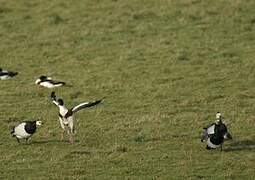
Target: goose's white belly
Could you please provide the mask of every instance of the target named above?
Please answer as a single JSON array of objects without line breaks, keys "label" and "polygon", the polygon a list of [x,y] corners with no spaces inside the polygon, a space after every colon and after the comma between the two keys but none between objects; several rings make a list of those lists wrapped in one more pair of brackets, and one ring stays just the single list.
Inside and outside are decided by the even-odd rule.
[{"label": "goose's white belly", "polygon": [[69,121],[69,119],[63,118],[62,117],[62,121],[64,125],[68,125]]},{"label": "goose's white belly", "polygon": [[16,135],[16,137],[20,139],[25,138],[27,138],[31,136],[31,134],[28,134],[25,130],[25,123],[21,123],[21,124],[16,127],[15,127],[14,131],[14,135]]},{"label": "goose's white belly", "polygon": [[47,82],[41,82],[40,85],[41,86],[49,88],[52,88],[57,87],[52,84],[53,83]]},{"label": "goose's white belly", "polygon": [[2,75],[4,76],[0,76],[0,79],[3,80],[10,79],[10,76],[6,75]]},{"label": "goose's white belly", "polygon": [[207,141],[207,145],[210,147],[215,149],[216,148],[220,147],[220,145],[215,145],[210,141],[210,137]]}]

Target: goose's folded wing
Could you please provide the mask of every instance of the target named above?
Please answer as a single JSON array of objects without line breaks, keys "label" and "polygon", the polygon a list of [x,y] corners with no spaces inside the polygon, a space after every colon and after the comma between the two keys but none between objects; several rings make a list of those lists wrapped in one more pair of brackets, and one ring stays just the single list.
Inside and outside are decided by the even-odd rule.
[{"label": "goose's folded wing", "polygon": [[53,84],[56,85],[61,85],[59,84],[64,85],[66,84],[66,83],[62,81],[54,81]]},{"label": "goose's folded wing", "polygon": [[0,76],[3,76],[8,75],[8,72],[2,71],[0,72]]},{"label": "goose's folded wing", "polygon": [[98,101],[89,102],[85,102],[80,104],[76,106],[71,109],[73,113],[74,113],[82,109],[94,106],[100,103],[102,100],[96,100]]},{"label": "goose's folded wing", "polygon": [[9,71],[3,70],[4,71],[0,71],[0,75],[2,76],[6,75],[10,76],[14,76],[18,74],[18,72]]},{"label": "goose's folded wing", "polygon": [[47,79],[47,83],[48,82],[54,85],[59,84],[63,84],[64,86],[65,82],[52,80],[53,79]]}]

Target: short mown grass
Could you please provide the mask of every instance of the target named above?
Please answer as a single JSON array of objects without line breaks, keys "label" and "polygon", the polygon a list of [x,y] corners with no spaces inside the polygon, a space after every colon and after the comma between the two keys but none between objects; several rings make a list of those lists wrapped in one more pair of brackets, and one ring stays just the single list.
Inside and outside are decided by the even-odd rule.
[{"label": "short mown grass", "polygon": [[[214,0],[131,0],[127,1],[113,0],[100,1],[96,0],[70,1],[56,0],[36,1],[1,0],[0,5],[0,68],[18,71],[19,75],[13,79],[0,82],[0,162],[0,179],[254,179],[254,125],[255,81],[254,77],[255,19],[254,13],[255,1],[249,0]],[[49,95],[51,90],[37,88],[33,82],[42,74],[67,82],[68,86],[55,90],[58,96],[63,97],[69,108],[81,102],[106,97],[103,103],[97,107],[81,111],[76,115],[77,127],[74,146],[60,140],[60,128],[57,108],[50,102]],[[199,138],[202,127],[213,121],[217,110],[222,113],[234,139],[224,144],[224,151],[207,151]],[[18,144],[10,134],[11,127],[24,120],[39,118],[45,123],[32,138],[30,142]]]}]

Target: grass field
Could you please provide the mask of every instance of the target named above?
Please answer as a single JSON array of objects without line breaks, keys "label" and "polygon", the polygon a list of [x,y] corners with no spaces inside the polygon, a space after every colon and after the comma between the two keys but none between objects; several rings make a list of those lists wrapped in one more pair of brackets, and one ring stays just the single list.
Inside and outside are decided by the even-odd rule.
[{"label": "grass field", "polygon": [[[0,64],[2,68],[20,72],[16,78],[0,82],[0,179],[154,179],[255,179],[254,147],[255,143],[254,127],[255,123],[254,102],[255,104],[255,64],[254,60],[255,52],[255,0],[106,0],[102,1],[96,0],[67,1],[61,0],[36,0],[32,1],[0,0]],[[84,101],[93,100],[106,96],[105,101],[97,107],[76,113],[77,129],[74,146],[60,140],[61,129],[58,120],[58,110],[49,100],[50,89],[38,90],[34,83],[37,78],[44,74],[66,82],[71,86],[55,89],[57,95],[63,97],[69,107]],[[224,151],[207,151],[204,144],[200,142],[199,135],[203,127],[213,121],[217,110],[222,113],[234,139],[224,144]],[[10,134],[11,127],[24,120],[39,118],[45,123],[32,138],[30,142],[18,144]]]}]

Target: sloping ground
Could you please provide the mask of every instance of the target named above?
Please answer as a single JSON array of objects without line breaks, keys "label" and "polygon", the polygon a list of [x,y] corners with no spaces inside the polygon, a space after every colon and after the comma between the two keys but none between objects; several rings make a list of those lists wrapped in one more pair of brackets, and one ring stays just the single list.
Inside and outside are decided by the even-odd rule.
[{"label": "sloping ground", "polygon": [[[228,0],[224,1],[196,0],[131,0],[127,1],[115,0],[86,0],[82,1],[40,0],[33,1],[4,0],[0,1],[0,66],[5,69],[15,70],[20,73],[16,78],[6,81],[0,81],[0,162],[0,179],[147,179],[248,179],[255,176],[254,169],[254,128],[255,118],[253,105],[255,101],[254,89],[255,19],[254,11],[255,1]],[[95,108],[84,110],[77,114],[77,127],[76,142],[73,146],[59,140],[61,131],[58,121],[56,108],[49,100],[50,90],[39,90],[33,83],[43,73],[66,82],[71,86],[56,89],[58,95],[64,98],[70,107],[83,101],[92,100],[106,96],[104,103]],[[205,144],[200,143],[199,134],[204,126],[213,121],[216,111],[222,112],[234,140],[225,144],[223,152],[205,150]],[[23,119],[40,118],[44,123],[28,144],[19,144],[10,135],[10,129]]]}]

